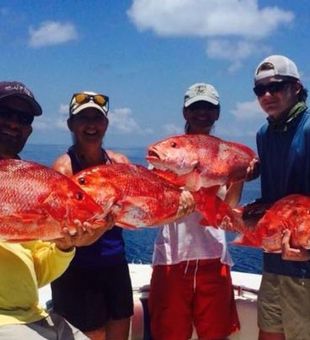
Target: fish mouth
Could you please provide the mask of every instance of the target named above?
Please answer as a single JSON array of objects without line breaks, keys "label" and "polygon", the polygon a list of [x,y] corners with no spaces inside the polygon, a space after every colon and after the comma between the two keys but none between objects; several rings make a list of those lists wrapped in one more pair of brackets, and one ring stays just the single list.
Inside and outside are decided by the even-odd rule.
[{"label": "fish mouth", "polygon": [[153,149],[149,150],[147,155],[146,158],[148,160],[161,160],[160,154]]}]

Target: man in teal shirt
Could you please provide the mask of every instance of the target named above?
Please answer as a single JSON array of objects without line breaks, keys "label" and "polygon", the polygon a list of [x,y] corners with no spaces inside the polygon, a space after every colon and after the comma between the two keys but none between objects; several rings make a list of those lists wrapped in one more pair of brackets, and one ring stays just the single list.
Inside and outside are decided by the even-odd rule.
[{"label": "man in teal shirt", "polygon": [[[255,84],[254,91],[261,107],[268,115],[266,124],[261,127],[257,134],[257,145],[260,162],[262,201],[266,203],[272,203],[281,198],[290,194],[310,195],[310,116],[306,105],[307,91],[302,85],[297,67],[294,62],[285,56],[273,55],[263,60],[258,66],[255,73]],[[298,256],[292,256],[293,252],[289,247],[289,233],[284,237],[284,253],[280,254],[270,253],[264,253],[263,276],[258,301],[258,322],[261,340],[281,340],[310,339],[310,268],[309,255],[305,249],[297,250]]]}]

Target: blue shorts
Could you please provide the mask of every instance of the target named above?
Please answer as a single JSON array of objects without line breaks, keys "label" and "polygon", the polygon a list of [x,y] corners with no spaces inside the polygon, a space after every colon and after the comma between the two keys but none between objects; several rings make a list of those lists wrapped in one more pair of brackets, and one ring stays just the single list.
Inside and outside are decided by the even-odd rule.
[{"label": "blue shorts", "polygon": [[85,332],[94,330],[104,326],[108,320],[118,320],[128,318],[133,315],[133,299],[131,282],[127,262],[123,264],[98,268],[81,268],[69,267],[65,273],[51,284],[53,305],[53,310],[64,317],[77,328]]}]

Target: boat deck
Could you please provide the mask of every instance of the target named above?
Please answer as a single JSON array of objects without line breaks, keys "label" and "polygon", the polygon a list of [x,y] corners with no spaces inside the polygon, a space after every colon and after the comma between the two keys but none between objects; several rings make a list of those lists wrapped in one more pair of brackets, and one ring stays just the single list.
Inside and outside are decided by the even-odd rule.
[{"label": "boat deck", "polygon": [[[234,288],[236,302],[241,325],[241,330],[230,337],[231,340],[256,340],[258,337],[258,330],[256,320],[256,308],[257,294],[261,280],[261,275],[255,274],[236,272],[232,271],[232,277]],[[130,264],[129,266],[133,289],[134,301],[134,315],[132,318],[130,334],[130,340],[148,340],[147,334],[149,334],[149,328],[147,310],[147,302],[149,289],[149,285],[152,272],[152,268],[151,265],[145,264]],[[48,307],[51,296],[50,286],[48,285],[40,289],[40,300],[42,304]],[[197,339],[195,332],[194,331],[192,339]]]}]

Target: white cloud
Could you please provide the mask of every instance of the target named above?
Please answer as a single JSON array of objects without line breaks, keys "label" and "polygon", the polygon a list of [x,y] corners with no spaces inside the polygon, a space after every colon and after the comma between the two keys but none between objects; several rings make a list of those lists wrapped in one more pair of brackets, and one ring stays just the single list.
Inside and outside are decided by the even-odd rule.
[{"label": "white cloud", "polygon": [[60,104],[59,111],[59,113],[64,114],[66,114],[67,115],[69,111],[69,104]]},{"label": "white cloud", "polygon": [[108,128],[113,132],[114,131],[118,133],[125,134],[130,134],[132,133],[141,135],[145,135],[153,133],[152,129],[148,128],[142,128],[136,121],[132,116],[132,112],[130,108],[119,108],[109,112],[109,123],[110,127]]},{"label": "white cloud", "polygon": [[182,134],[184,131],[184,127],[181,127],[171,123],[172,124],[167,124],[163,125],[162,130],[164,131],[165,135],[167,135]]},{"label": "white cloud", "polygon": [[35,119],[32,125],[35,132],[37,130],[44,131],[45,131],[49,129],[49,125],[47,119],[42,118],[39,118]]},{"label": "white cloud", "polygon": [[215,128],[216,134],[227,140],[233,140],[241,142],[254,146],[256,133],[262,124],[266,123],[266,114],[262,110],[259,105],[256,99],[252,101],[240,102],[236,103],[234,108],[230,112],[230,114],[218,121]]},{"label": "white cloud", "polygon": [[68,128],[67,123],[67,119],[63,117],[58,117],[54,123],[54,126],[59,129],[62,130],[69,131]]},{"label": "white cloud", "polygon": [[[112,134],[124,134],[128,135],[132,134],[145,136],[153,134],[153,130],[149,128],[141,127],[136,121],[133,117],[132,112],[130,108],[120,108],[109,112],[109,126],[108,131]],[[34,124],[35,130],[48,131],[55,130],[53,129],[60,130],[69,131],[67,126],[68,110],[68,104],[60,104],[58,115],[55,114],[52,119],[51,117],[46,115],[46,116],[35,119]]]},{"label": "white cloud", "polygon": [[260,53],[268,51],[268,47],[259,42],[269,36],[281,26],[286,25],[292,22],[294,18],[294,14],[290,11],[283,10],[277,7],[269,7],[259,8],[258,4],[258,0],[168,0],[133,0],[133,4],[127,13],[129,17],[140,31],[149,30],[160,36],[167,37],[183,37],[192,36],[207,39],[207,53],[210,58],[223,59],[231,61],[230,71],[234,71],[242,65],[242,61],[255,53]]},{"label": "white cloud", "polygon": [[44,115],[34,120],[34,128],[35,130],[46,131],[50,131],[55,129],[58,130],[68,131],[69,132],[67,125],[67,121],[69,109],[69,106],[66,104],[60,104],[58,111],[58,114],[54,114],[53,117],[46,115]]},{"label": "white cloud", "polygon": [[56,45],[65,43],[72,40],[77,40],[78,36],[76,29],[74,25],[70,23],[62,23],[51,21],[47,21],[42,23],[37,29],[30,28],[29,31],[30,36],[29,45],[32,47],[38,47]]},{"label": "white cloud", "polygon": [[235,108],[231,110],[231,111],[233,115],[238,121],[261,120],[265,115],[259,105],[256,99],[252,101],[242,102],[237,102]]},{"label": "white cloud", "polygon": [[228,60],[232,62],[232,63],[229,69],[230,72],[233,72],[239,69],[242,65],[242,61],[246,59],[257,52],[262,53],[263,51],[266,55],[270,50],[268,47],[261,43],[244,40],[239,40],[217,39],[210,39],[207,44],[206,54],[211,58]]},{"label": "white cloud", "polygon": [[236,36],[262,38],[267,36],[280,25],[290,23],[294,17],[291,12],[282,10],[277,7],[266,7],[262,9],[258,8],[257,0],[168,0],[134,0],[132,6],[128,11],[128,15],[138,28],[142,30],[149,29],[162,36],[183,36],[188,35],[205,37]]},{"label": "white cloud", "polygon": [[59,114],[55,121],[52,123],[55,128],[62,130],[68,131],[67,121],[69,109],[69,105],[67,104],[60,104],[58,111]]}]

